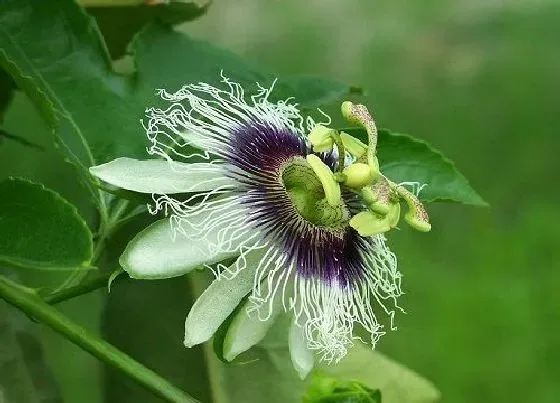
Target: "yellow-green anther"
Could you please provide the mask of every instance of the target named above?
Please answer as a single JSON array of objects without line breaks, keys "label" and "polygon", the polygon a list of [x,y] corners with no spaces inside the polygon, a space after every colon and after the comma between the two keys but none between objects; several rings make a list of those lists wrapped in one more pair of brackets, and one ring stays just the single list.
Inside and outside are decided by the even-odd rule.
[{"label": "yellow-green anther", "polygon": [[389,184],[385,178],[381,177],[378,182],[371,186],[371,192],[374,196],[374,201],[368,204],[368,208],[373,211],[377,212],[381,214],[387,214],[391,207],[393,200],[393,192]]},{"label": "yellow-green anther", "polygon": [[347,176],[344,184],[353,188],[361,188],[371,183],[373,179],[372,173],[370,168],[368,164],[360,163],[353,163],[345,168],[342,173]]},{"label": "yellow-green anther", "polygon": [[390,229],[390,225],[388,221],[385,217],[381,217],[377,214],[370,211],[362,211],[351,218],[350,222],[350,226],[358,232],[360,236],[371,236],[389,231]]},{"label": "yellow-green anther", "polygon": [[423,232],[427,232],[431,230],[431,225],[429,222],[429,217],[427,212],[425,208],[415,195],[402,186],[397,186],[396,189],[399,195],[407,204],[408,210],[404,218],[407,223],[412,227],[418,230]]},{"label": "yellow-green anther", "polygon": [[361,124],[361,123],[357,118],[354,113],[354,104],[350,101],[344,101],[341,106],[341,112],[344,118],[350,123],[357,124]]},{"label": "yellow-green anther", "polygon": [[365,154],[367,150],[367,146],[358,139],[344,132],[340,132],[340,136],[343,144],[344,144],[346,151],[357,158],[361,157]]},{"label": "yellow-green anther", "polygon": [[368,136],[368,149],[373,151],[374,155],[377,142],[377,128],[374,120],[370,114],[366,106],[361,104],[354,104],[348,100],[342,103],[341,111],[344,117],[348,122],[359,125],[366,129]]},{"label": "yellow-green anther", "polygon": [[340,185],[336,180],[334,175],[326,164],[324,164],[320,158],[312,154],[306,157],[308,163],[321,182],[327,202],[332,206],[337,206],[342,202],[341,197]]},{"label": "yellow-green anther", "polygon": [[372,186],[368,186],[361,189],[361,195],[363,200],[366,205],[370,205],[376,202],[377,200],[377,195],[374,191]]},{"label": "yellow-green anther", "polygon": [[318,124],[314,126],[310,133],[309,132],[308,138],[313,147],[314,152],[326,152],[331,150],[334,143],[333,136],[336,132],[335,130]]},{"label": "yellow-green anther", "polygon": [[365,128],[368,135],[367,158],[367,162],[370,166],[373,172],[378,171],[378,165],[376,157],[377,133],[377,128],[374,120],[370,114],[366,106],[359,104],[354,104],[349,101],[343,101],[341,108],[342,115],[351,123],[358,124]]}]

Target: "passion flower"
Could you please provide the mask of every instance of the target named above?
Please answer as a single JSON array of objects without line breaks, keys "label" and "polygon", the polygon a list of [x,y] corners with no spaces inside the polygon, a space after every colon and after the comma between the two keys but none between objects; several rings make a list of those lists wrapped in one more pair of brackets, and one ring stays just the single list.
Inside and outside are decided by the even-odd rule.
[{"label": "passion flower", "polygon": [[[345,102],[341,111],[349,122],[362,126],[368,133],[368,144],[329,127],[330,121],[319,123],[301,114],[296,103],[289,100],[274,102],[269,100],[272,89],[259,86],[257,93],[247,97],[242,86],[222,76],[223,89],[204,83],[186,85],[177,92],[157,91],[168,108],[148,108],[143,124],[150,142],[149,153],[158,158],[145,161],[122,158],[91,168],[92,174],[109,183],[129,190],[153,194],[152,213],[164,212],[167,217],[155,223],[136,236],[122,255],[120,263],[131,277],[145,279],[167,278],[182,275],[202,265],[212,269],[217,277],[194,304],[186,320],[184,344],[188,347],[207,341],[230,314],[237,312],[230,325],[224,344],[224,355],[229,361],[261,340],[279,312],[291,313],[293,322],[288,335],[293,364],[303,378],[313,367],[315,351],[326,361],[339,361],[358,337],[354,326],[359,325],[369,336],[367,340],[373,347],[385,330],[378,320],[378,312],[388,315],[392,329],[397,297],[401,295],[401,275],[397,268],[397,259],[387,246],[384,234],[399,222],[401,200],[410,206],[404,218],[411,226],[424,231],[430,228],[426,212],[414,193],[401,184],[394,184],[380,172],[376,154],[377,132],[375,123],[366,107]],[[229,267],[219,263],[232,257],[237,259]]]}]

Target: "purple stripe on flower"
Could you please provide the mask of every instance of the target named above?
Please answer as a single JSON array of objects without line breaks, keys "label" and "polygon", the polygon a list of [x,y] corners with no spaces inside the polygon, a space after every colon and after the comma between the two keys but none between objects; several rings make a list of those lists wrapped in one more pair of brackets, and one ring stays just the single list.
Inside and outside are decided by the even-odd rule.
[{"label": "purple stripe on flower", "polygon": [[[284,251],[296,268],[299,275],[308,278],[320,278],[329,284],[337,283],[343,286],[350,286],[363,277],[366,267],[361,252],[370,247],[370,240],[361,237],[349,225],[342,228],[331,228],[317,225],[305,219],[296,209],[282,181],[281,171],[287,162],[296,156],[304,157],[310,152],[304,140],[290,129],[274,127],[274,125],[257,123],[238,128],[231,136],[225,156],[228,163],[234,166],[232,176],[242,184],[241,196],[244,204],[248,207],[254,225],[262,230],[267,237],[282,245]],[[320,155],[324,162],[333,169],[336,161],[331,153]]]}]

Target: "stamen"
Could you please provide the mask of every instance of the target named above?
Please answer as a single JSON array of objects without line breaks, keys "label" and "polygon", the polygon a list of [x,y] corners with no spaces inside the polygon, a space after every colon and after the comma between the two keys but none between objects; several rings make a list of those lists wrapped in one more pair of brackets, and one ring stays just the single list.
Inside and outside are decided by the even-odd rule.
[{"label": "stamen", "polygon": [[409,191],[403,186],[397,186],[396,189],[398,193],[406,202],[408,206],[408,210],[405,216],[405,220],[409,225],[418,230],[423,232],[427,232],[431,230],[431,225],[429,222],[429,217],[427,212],[423,205],[414,194]]},{"label": "stamen", "polygon": [[379,173],[379,164],[376,156],[377,136],[378,138],[377,128],[375,121],[370,114],[368,110],[364,105],[358,104],[356,105],[349,101],[342,102],[341,110],[342,114],[349,122],[358,124],[365,128],[368,134],[367,157],[367,162],[372,172],[372,175],[375,179]]}]

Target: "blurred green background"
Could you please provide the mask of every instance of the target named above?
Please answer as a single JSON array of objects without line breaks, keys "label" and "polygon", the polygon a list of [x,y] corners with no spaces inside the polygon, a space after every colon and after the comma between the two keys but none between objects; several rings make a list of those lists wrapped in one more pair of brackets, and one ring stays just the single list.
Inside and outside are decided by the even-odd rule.
[{"label": "blurred green background", "polygon": [[[403,229],[389,239],[399,258],[406,293],[401,304],[408,313],[397,318],[398,330],[385,335],[378,348],[431,380],[441,389],[444,402],[558,402],[560,389],[560,251],[557,247],[560,191],[555,182],[560,172],[557,155],[560,150],[560,2],[556,0],[432,0],[420,1],[244,0],[234,1],[216,0],[205,17],[181,27],[184,31],[236,52],[275,73],[308,73],[364,87],[380,126],[427,140],[452,159],[492,208],[437,204],[429,206],[434,230],[426,235]],[[23,95],[17,95],[5,117],[4,128],[46,146],[48,152],[28,151],[28,159],[20,158],[21,146],[9,141],[0,141],[0,177],[23,175],[43,181],[79,205],[85,217],[93,217],[82,188],[71,185],[75,174],[51,149],[44,124]],[[96,361],[43,328],[44,350],[68,402],[101,402],[102,370]],[[64,312],[95,331],[117,320],[99,293],[63,304]],[[27,280],[38,284],[59,281],[53,276],[26,273]],[[123,323],[121,338],[127,338]],[[119,337],[119,331],[112,331],[113,338]],[[187,310],[182,304],[180,316]]]}]

